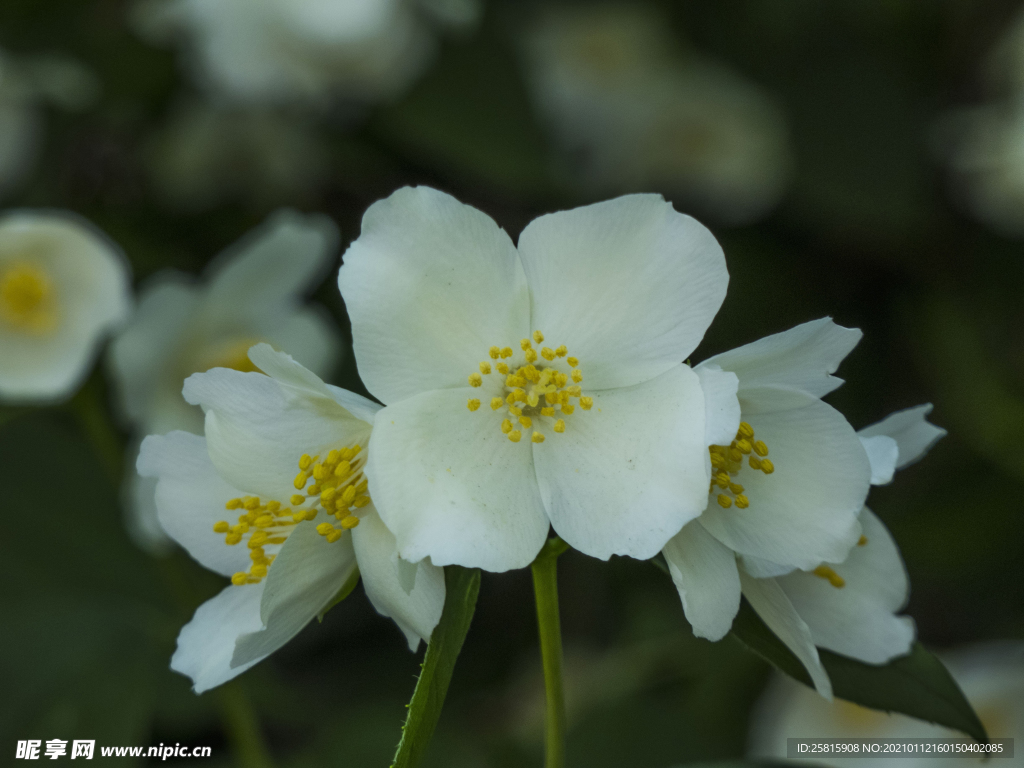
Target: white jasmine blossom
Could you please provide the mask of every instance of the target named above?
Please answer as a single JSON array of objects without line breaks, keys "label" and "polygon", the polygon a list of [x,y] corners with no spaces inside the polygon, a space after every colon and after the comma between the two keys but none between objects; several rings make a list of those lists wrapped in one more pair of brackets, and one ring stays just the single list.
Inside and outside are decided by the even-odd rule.
[{"label": "white jasmine blossom", "polygon": [[36,401],[57,400],[70,396],[87,375],[102,338],[126,317],[130,306],[130,275],[127,262],[117,247],[87,222],[67,212],[19,210],[0,215],[0,399],[11,401]]},{"label": "white jasmine blossom", "polygon": [[664,191],[676,200],[728,223],[744,223],[760,218],[775,206],[787,187],[791,162],[786,123],[780,109],[762,89],[720,64],[677,49],[666,19],[643,3],[624,5],[549,9],[538,16],[524,51],[529,84],[539,112],[560,147],[562,171],[575,183],[605,194],[647,189]]},{"label": "white jasmine blossom", "polygon": [[[175,271],[160,272],[142,291],[133,319],[111,344],[108,362],[123,415],[144,434],[162,434],[176,429],[202,434],[203,413],[181,397],[182,384],[189,375],[217,367],[253,370],[246,351],[261,340],[292,355],[301,364],[320,375],[328,374],[340,355],[340,340],[332,322],[320,308],[303,305],[302,296],[327,270],[336,253],[338,232],[329,218],[283,210],[270,217],[268,221],[219,255],[208,269],[203,283]],[[155,482],[131,473],[126,480],[126,511],[129,530],[140,545],[158,553],[170,544],[158,523],[153,498]]]},{"label": "white jasmine blossom", "polygon": [[360,235],[345,254],[338,281],[352,321],[355,354],[363,382],[387,407],[379,414],[366,472],[380,514],[397,539],[402,556],[501,571],[530,564],[544,542],[550,525],[574,548],[601,559],[618,554],[649,558],[706,505],[709,474],[704,429],[704,402],[697,374],[681,363],[701,339],[723,299],[728,278],[721,248],[705,228],[655,195],[634,195],[537,218],[520,234],[518,248],[491,218],[441,192],[422,187],[403,189],[368,208]]},{"label": "white jasmine blossom", "polygon": [[201,564],[231,578],[232,584],[198,609],[192,621],[181,631],[171,667],[192,678],[198,693],[229,680],[279,648],[361,577],[367,594],[377,611],[395,620],[413,650],[430,635],[440,617],[445,594],[442,570],[426,561],[413,564],[399,559],[394,538],[375,512],[364,475],[366,451],[380,406],[351,393],[328,385],[287,356],[261,343],[250,351],[251,362],[264,373],[217,368],[188,378],[184,392],[187,401],[202,406],[206,414],[205,437],[182,432],[146,437],[138,460],[139,474],[157,479],[156,501],[161,524]]},{"label": "white jasmine blossom", "polygon": [[198,81],[214,94],[243,102],[322,104],[336,97],[372,101],[390,98],[401,92],[420,74],[434,53],[436,26],[471,23],[477,15],[477,4],[468,0],[354,0],[346,3],[329,0],[152,0],[139,6],[136,20],[142,33],[155,40],[182,38],[188,47],[190,68]]}]

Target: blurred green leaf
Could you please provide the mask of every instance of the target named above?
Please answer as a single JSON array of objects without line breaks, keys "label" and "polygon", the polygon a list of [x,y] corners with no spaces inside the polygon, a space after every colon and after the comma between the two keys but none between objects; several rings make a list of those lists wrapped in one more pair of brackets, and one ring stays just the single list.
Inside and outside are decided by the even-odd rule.
[{"label": "blurred green leaf", "polygon": [[480,587],[480,570],[449,566],[445,570],[446,598],[442,616],[431,637],[422,666],[422,670],[409,706],[409,712],[391,768],[414,768],[423,757],[440,716],[454,668],[473,617]]},{"label": "blurred green leaf", "polygon": [[[835,696],[873,709],[901,713],[963,732],[981,743],[988,743],[988,736],[975,711],[941,661],[916,642],[909,655],[896,659],[885,665],[871,665],[819,648],[820,659],[831,679]],[[745,599],[733,624],[731,635],[786,674],[810,687],[812,683],[804,667],[790,651],[768,628]]]}]

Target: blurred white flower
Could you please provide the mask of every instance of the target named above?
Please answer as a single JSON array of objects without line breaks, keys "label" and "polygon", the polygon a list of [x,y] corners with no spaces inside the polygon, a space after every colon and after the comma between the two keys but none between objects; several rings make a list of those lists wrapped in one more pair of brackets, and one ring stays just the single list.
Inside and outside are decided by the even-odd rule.
[{"label": "blurred white flower", "polygon": [[695,635],[718,641],[728,632],[739,608],[741,592],[770,627],[804,663],[822,694],[830,697],[832,688],[819,660],[811,633],[778,585],[769,578],[798,569],[813,570],[824,561],[843,561],[862,535],[858,519],[869,489],[871,467],[860,440],[843,415],[819,399],[843,383],[831,375],[862,336],[859,330],[843,328],[824,317],[711,358],[697,366],[707,406],[707,438],[713,473],[707,510],[671,540],[663,552]]},{"label": "blurred white flower", "polygon": [[[175,271],[160,272],[141,292],[137,313],[111,345],[108,362],[123,414],[144,434],[161,434],[178,429],[201,434],[203,425],[202,411],[182,399],[182,384],[190,374],[218,367],[252,370],[246,351],[261,340],[293,355],[302,364],[320,375],[329,372],[341,354],[338,333],[324,310],[303,304],[302,296],[325,274],[336,255],[338,237],[335,225],[326,217],[283,210],[218,256],[210,266],[202,283]],[[130,475],[127,482],[129,528],[141,545],[158,549],[167,542],[156,521],[152,482]]]},{"label": "blurred white flower", "polygon": [[15,210],[0,215],[0,399],[11,401],[42,401],[68,398],[85,378],[104,335],[128,316],[131,302],[129,266],[118,247],[85,220],[64,211]]},{"label": "blurred white flower", "polygon": [[242,102],[324,104],[336,98],[360,101],[377,101],[397,96],[421,73],[435,52],[435,27],[474,22],[478,9],[475,0],[215,0],[149,0],[137,7],[136,20],[142,33],[154,40],[180,39],[187,48],[189,66],[195,78],[213,94]]},{"label": "blurred white flower", "polygon": [[528,78],[537,109],[561,149],[561,166],[571,181],[603,194],[654,189],[672,196],[674,200],[728,223],[746,223],[762,216],[775,206],[786,189],[791,162],[786,122],[779,108],[762,89],[720,64],[678,52],[666,20],[643,3],[549,10],[540,15],[528,36],[525,54]]},{"label": "blurred white flower", "polygon": [[[845,701],[824,702],[807,688],[778,673],[754,711],[747,752],[751,758],[785,759],[787,737],[851,738],[966,738],[962,734],[900,714],[890,714],[868,709]],[[1024,644],[1006,642],[971,646],[942,655],[943,661],[977,712],[990,736],[997,738],[1015,738],[1018,750],[1024,733]],[[828,763],[837,766],[862,766],[874,768],[923,768],[938,765],[954,768],[990,766],[996,761],[965,757],[902,756],[896,759],[882,757],[862,758],[829,756]],[[794,766],[807,760],[792,760]]]},{"label": "blurred white flower", "polygon": [[349,392],[327,385],[288,356],[262,343],[250,351],[251,361],[262,373],[219,368],[189,377],[183,390],[187,400],[205,410],[205,437],[182,432],[146,437],[139,456],[138,473],[157,480],[156,501],[162,527],[202,565],[231,578],[232,584],[198,608],[192,621],[181,630],[171,667],[192,678],[197,693],[222,684],[277,650],[362,578],[367,595],[378,612],[395,620],[412,650],[429,637],[443,609],[445,592],[443,570],[425,561],[413,565],[399,558],[394,539],[373,508],[363,471],[374,418],[381,406]]},{"label": "blurred white flower", "polygon": [[41,106],[48,104],[71,110],[85,108],[98,93],[98,83],[92,75],[71,59],[56,55],[42,55],[15,57],[0,49],[0,195],[4,194],[23,177],[35,159],[42,132]]},{"label": "blurred white flower", "polygon": [[648,559],[706,505],[708,476],[703,399],[698,376],[682,362],[699,342],[724,299],[728,278],[722,249],[708,230],[655,195],[633,195],[536,218],[522,231],[517,247],[490,217],[434,189],[404,188],[366,210],[360,235],[345,254],[338,282],[352,322],[354,351],[363,383],[386,407],[377,422],[367,472],[382,519],[395,534],[403,556],[501,571],[528,566],[543,545],[550,526],[575,549],[604,560],[616,553]]}]

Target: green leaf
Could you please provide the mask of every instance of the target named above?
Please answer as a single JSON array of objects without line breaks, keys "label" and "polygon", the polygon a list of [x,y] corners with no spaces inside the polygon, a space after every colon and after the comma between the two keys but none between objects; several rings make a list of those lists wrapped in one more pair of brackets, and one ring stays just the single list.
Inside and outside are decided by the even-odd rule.
[{"label": "green leaf", "polygon": [[349,578],[342,586],[332,599],[330,603],[318,614],[317,619],[321,623],[327,612],[350,595],[360,580],[360,572],[358,568],[355,568]]},{"label": "green leaf", "polygon": [[[909,655],[894,660],[883,666],[870,665],[830,651],[819,649],[821,660],[832,681],[835,696],[873,709],[899,713],[961,731],[981,743],[988,743],[988,737],[979,718],[953,678],[938,658],[915,642]],[[793,654],[769,629],[744,598],[730,633],[751,650],[791,677],[808,686],[812,685],[806,670]]]},{"label": "green leaf", "polygon": [[446,600],[440,621],[433,631],[422,666],[422,670],[412,698],[408,706],[409,710],[401,738],[391,768],[413,768],[422,759],[440,716],[454,668],[474,614],[480,583],[479,569],[468,569],[457,566],[448,566],[445,570]]}]

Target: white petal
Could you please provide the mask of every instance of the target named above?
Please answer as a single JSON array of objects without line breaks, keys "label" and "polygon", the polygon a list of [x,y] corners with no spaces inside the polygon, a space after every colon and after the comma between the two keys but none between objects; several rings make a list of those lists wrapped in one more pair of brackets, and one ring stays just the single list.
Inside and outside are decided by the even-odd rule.
[{"label": "white petal", "polygon": [[696,636],[718,641],[728,633],[740,605],[741,589],[735,554],[709,534],[696,520],[687,525],[667,543],[663,551],[673,580],[681,598],[685,615]]},{"label": "white petal", "polygon": [[735,373],[723,371],[716,365],[701,364],[694,369],[699,378],[705,401],[706,439],[707,445],[728,445],[735,437],[741,418],[741,413],[737,393],[739,381]]},{"label": "white petal", "polygon": [[870,437],[878,435],[886,435],[895,440],[899,449],[899,458],[895,468],[901,469],[923,457],[934,445],[937,441],[947,434],[946,430],[928,423],[926,418],[933,408],[930,403],[893,413],[884,420],[859,431],[861,437]]},{"label": "white petal", "polygon": [[831,375],[864,335],[859,329],[850,329],[837,325],[829,318],[822,318],[767,337],[708,359],[703,364],[716,364],[725,370],[733,371],[739,376],[741,389],[768,385],[790,387],[821,397],[841,385],[843,380]]},{"label": "white petal", "polygon": [[350,391],[331,385],[326,386],[334,399],[354,416],[370,425],[374,423],[376,415],[383,407],[382,405]]},{"label": "white petal", "polygon": [[435,565],[457,564],[499,572],[527,566],[533,560],[546,539],[549,527],[533,467],[533,456],[526,436],[522,443],[512,444],[499,429],[501,416],[486,407],[471,413],[466,406],[469,397],[480,397],[478,388],[428,392],[386,407],[377,415],[366,468],[370,493],[383,521],[396,537],[400,556],[413,563],[429,556]]},{"label": "white petal", "polygon": [[734,506],[724,509],[713,500],[701,518],[702,524],[723,543],[739,553],[809,570],[823,561],[841,561],[858,538],[857,518],[868,492],[871,473],[867,456],[855,432],[841,414],[815,397],[803,392],[772,387],[744,390],[741,385],[740,400],[744,420],[754,428],[756,440],[764,440],[776,471],[769,476],[744,464],[732,480],[743,486],[750,505],[746,510]]},{"label": "white petal", "polygon": [[306,215],[285,209],[276,212],[262,225],[251,231],[216,257],[207,271],[210,279],[206,301],[209,322],[215,322],[219,316],[230,318],[236,308],[245,307],[264,312],[292,303],[305,291],[319,281],[336,261],[339,236],[336,225],[324,215]]},{"label": "white petal", "polygon": [[712,234],[701,223],[677,211],[659,195],[628,195],[607,201],[539,217],[529,224],[519,237],[519,251],[530,288],[533,327],[546,333],[553,345],[567,344],[570,354],[579,358],[590,389],[597,390],[638,384],[664,373],[685,359],[698,345],[724,299],[728,280],[724,253]]},{"label": "white petal", "polygon": [[260,326],[258,336],[266,341],[274,348],[287,353],[299,364],[321,377],[329,376],[342,357],[342,344],[337,324],[322,306],[312,306],[307,308],[289,312],[280,316],[266,317]]},{"label": "white petal", "polygon": [[866,437],[858,433],[861,442],[868,457],[871,469],[871,485],[883,485],[892,481],[899,455],[898,445],[894,439],[885,435],[877,435]]},{"label": "white petal", "polygon": [[225,502],[241,495],[240,491],[224,481],[215,469],[208,454],[204,437],[177,431],[164,436],[147,436],[141,445],[137,464],[138,473],[144,477],[157,479],[155,500],[159,522],[165,532],[187,550],[189,554],[205,567],[227,576],[248,569],[251,564],[248,548],[240,545],[229,546],[225,543],[223,534],[214,533],[213,527],[216,522],[230,519],[232,514],[225,509]]},{"label": "white petal", "polygon": [[66,212],[9,211],[0,218],[0,276],[5,274],[9,266],[25,263],[43,272],[52,287],[55,323],[53,328],[38,332],[28,332],[0,318],[0,398],[17,401],[43,401],[60,399],[71,395],[87,374],[104,335],[127,318],[131,307],[130,274],[127,262],[120,250],[102,233],[85,220]]},{"label": "white petal", "polygon": [[371,394],[388,405],[423,391],[463,386],[493,345],[514,347],[529,334],[529,298],[522,267],[511,239],[486,215],[448,195],[426,187],[406,187],[370,207],[363,218],[360,236],[346,251],[338,282],[352,323],[353,345],[361,377]]},{"label": "white petal", "polygon": [[316,525],[324,521],[327,517],[322,514],[318,520],[298,524],[282,546],[267,575],[260,608],[263,627],[238,638],[231,661],[232,667],[248,664],[273,652],[289,641],[330,603],[355,570],[356,562],[350,535],[330,543],[316,531]]},{"label": "white petal", "polygon": [[771,561],[748,554],[739,556],[738,561],[743,569],[747,573],[757,579],[773,578],[787,574],[797,570],[795,566],[784,564],[775,563]]},{"label": "white petal", "polygon": [[873,664],[883,664],[895,657],[908,653],[915,634],[913,619],[895,614],[905,606],[909,596],[909,580],[896,544],[886,526],[866,507],[860,516],[866,543],[853,549],[844,562],[828,564],[845,582],[845,586],[837,589],[826,580],[805,572],[795,572],[777,580],[800,615],[809,626],[816,645]]},{"label": "white petal", "polygon": [[546,442],[533,445],[535,469],[544,503],[556,532],[574,548],[593,557],[608,559],[613,553],[646,560],[657,554],[685,523],[699,515],[707,503],[709,475],[708,453],[704,436],[704,406],[699,379],[689,367],[682,364],[646,383],[631,387],[595,392],[591,411],[576,410],[567,421],[564,434],[548,433]]},{"label": "white petal", "polygon": [[198,608],[191,622],[183,627],[178,637],[176,650],[171,660],[171,669],[191,677],[197,694],[222,684],[242,673],[264,657],[256,658],[243,665],[232,666],[231,661],[237,637],[261,629],[260,603],[264,590],[264,583],[238,586],[230,585]]},{"label": "white petal", "polygon": [[368,506],[361,515],[360,523],[351,533],[365,592],[378,613],[393,619],[405,635],[411,652],[417,650],[421,639],[428,643],[432,632],[440,619],[445,599],[444,570],[425,559],[413,566],[413,578],[411,588],[407,590],[402,584],[405,561],[399,558],[395,539],[372,507]]},{"label": "white petal", "polygon": [[782,589],[774,579],[754,579],[741,570],[740,575],[743,595],[769,628],[794,654],[807,670],[815,687],[824,698],[832,701],[833,695],[830,679],[821,662],[808,627],[798,614]]},{"label": "white petal", "polygon": [[298,462],[302,454],[325,455],[327,451],[368,441],[370,426],[350,413],[337,403],[331,391],[311,373],[300,368],[275,368],[257,355],[261,365],[265,364],[283,378],[282,382],[261,373],[247,373],[219,368],[191,376],[185,383],[184,396],[190,403],[202,405],[206,413],[205,430],[210,456],[219,473],[233,485],[248,493],[284,503],[295,493],[293,482],[298,472]]}]

